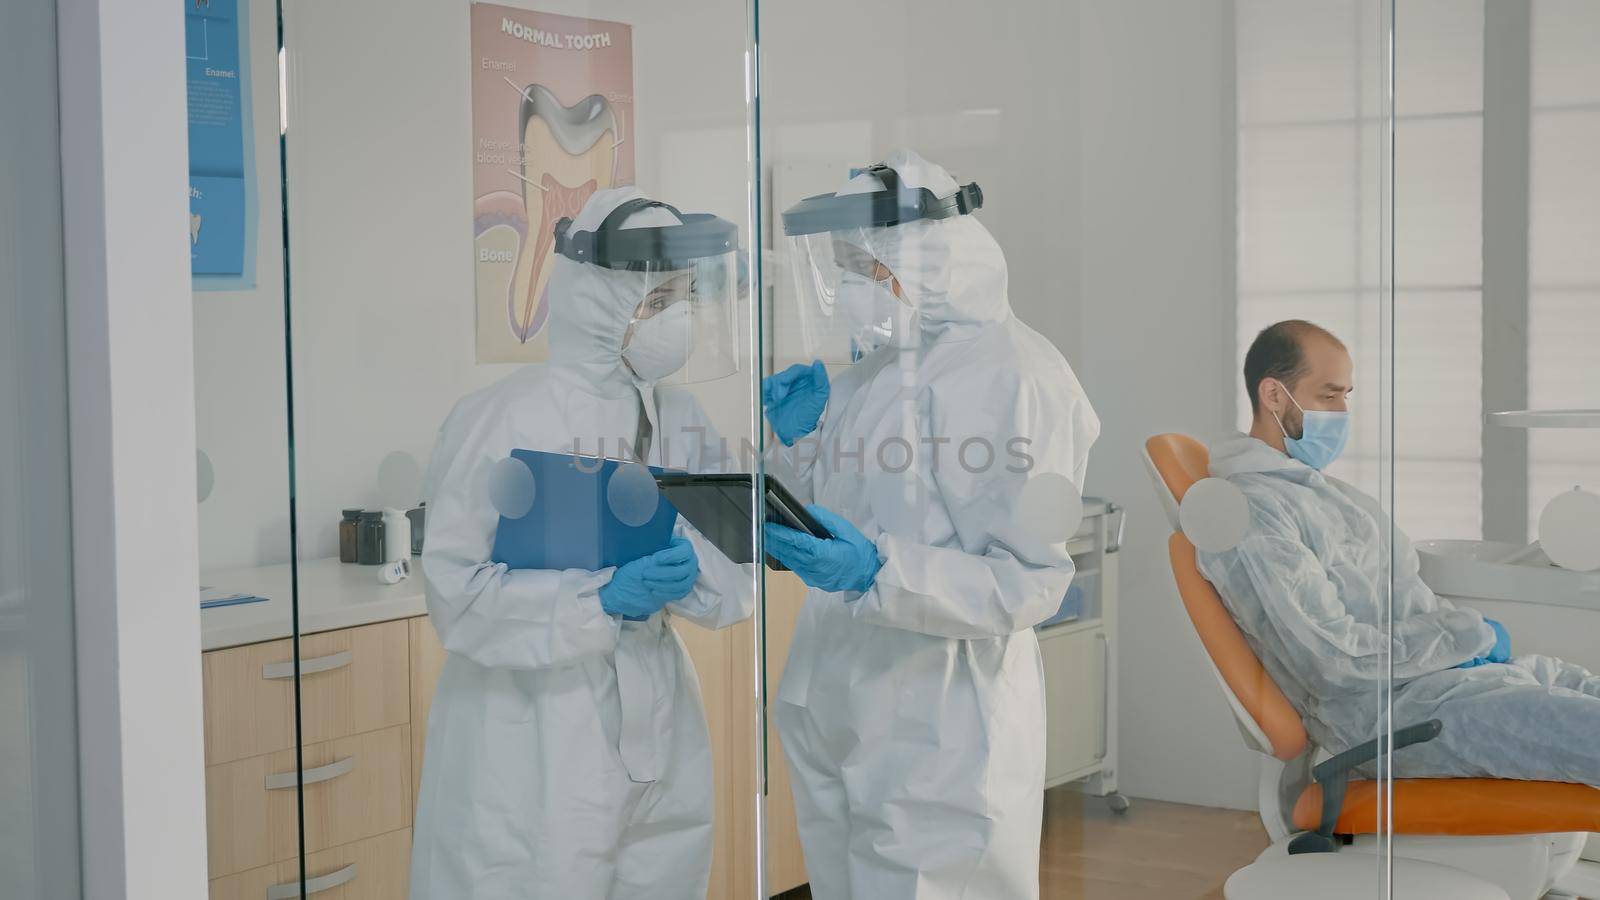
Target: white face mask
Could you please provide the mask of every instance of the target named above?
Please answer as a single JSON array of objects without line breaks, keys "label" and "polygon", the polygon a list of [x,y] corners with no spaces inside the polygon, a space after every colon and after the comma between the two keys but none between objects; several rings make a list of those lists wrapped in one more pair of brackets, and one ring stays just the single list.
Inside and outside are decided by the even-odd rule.
[{"label": "white face mask", "polygon": [[855,272],[847,271],[841,274],[836,299],[835,312],[847,334],[858,358],[890,343],[893,337],[896,310],[904,306],[893,292],[888,279],[877,281]]},{"label": "white face mask", "polygon": [[631,337],[622,351],[622,358],[641,380],[653,383],[675,373],[685,365],[693,349],[692,312],[689,302],[679,302],[651,317],[634,323]]}]

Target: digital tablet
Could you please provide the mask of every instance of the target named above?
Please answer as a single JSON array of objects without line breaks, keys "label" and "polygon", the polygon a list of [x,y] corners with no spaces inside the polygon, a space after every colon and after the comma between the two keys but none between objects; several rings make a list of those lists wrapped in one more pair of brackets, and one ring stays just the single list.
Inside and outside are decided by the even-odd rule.
[{"label": "digital tablet", "polygon": [[[664,497],[698,530],[735,563],[748,563],[754,560],[751,530],[751,503],[754,476],[750,473],[698,474],[667,472],[654,475]],[[785,525],[825,540],[833,537],[779,481],[769,475],[765,477],[764,521]],[[769,555],[766,562],[772,569],[787,569]]]}]

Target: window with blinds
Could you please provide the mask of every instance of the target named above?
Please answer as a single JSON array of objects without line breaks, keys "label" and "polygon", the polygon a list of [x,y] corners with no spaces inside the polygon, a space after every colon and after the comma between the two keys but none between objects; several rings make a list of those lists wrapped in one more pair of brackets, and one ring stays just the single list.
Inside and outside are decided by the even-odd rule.
[{"label": "window with blinds", "polygon": [[[1391,409],[1379,390],[1382,356],[1380,241],[1387,238],[1381,194],[1382,163],[1388,151],[1382,125],[1383,3],[1373,0],[1236,0],[1238,363],[1260,328],[1285,318],[1305,318],[1328,328],[1347,342],[1356,363],[1352,446],[1329,472],[1376,496],[1380,483],[1380,421]],[[1415,538],[1477,538],[1482,534],[1483,310],[1482,268],[1483,0],[1410,0],[1398,6],[1396,33],[1404,45],[1396,60],[1395,231],[1394,511],[1399,525]],[[1248,428],[1250,403],[1240,390],[1237,417]]]},{"label": "window with blinds", "polygon": [[[1533,409],[1600,408],[1600,164],[1600,15],[1600,4],[1589,0],[1536,0],[1532,3],[1530,164],[1529,185],[1528,400]],[[1529,534],[1537,536],[1537,517],[1552,497],[1577,485],[1600,491],[1600,431],[1552,430],[1529,433]]]}]

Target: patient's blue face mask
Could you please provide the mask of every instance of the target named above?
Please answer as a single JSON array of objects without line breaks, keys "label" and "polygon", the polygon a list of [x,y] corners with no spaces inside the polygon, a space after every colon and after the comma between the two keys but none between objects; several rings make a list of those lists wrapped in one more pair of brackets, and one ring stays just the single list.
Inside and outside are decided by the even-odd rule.
[{"label": "patient's blue face mask", "polygon": [[1337,459],[1348,444],[1350,429],[1349,411],[1306,410],[1296,401],[1286,386],[1279,382],[1282,388],[1302,414],[1302,436],[1297,439],[1289,436],[1280,419],[1273,414],[1284,436],[1286,450],[1291,457],[1320,472]]}]

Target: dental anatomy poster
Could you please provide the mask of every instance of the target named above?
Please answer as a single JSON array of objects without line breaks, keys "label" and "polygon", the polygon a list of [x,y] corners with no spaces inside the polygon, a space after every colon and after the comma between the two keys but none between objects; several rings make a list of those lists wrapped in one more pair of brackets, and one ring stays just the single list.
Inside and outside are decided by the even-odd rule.
[{"label": "dental anatomy poster", "polygon": [[247,41],[242,0],[183,0],[185,13],[186,92],[188,132],[191,269],[196,290],[237,289],[253,286],[253,231],[250,220],[254,199],[249,183],[254,176],[251,142]]},{"label": "dental anatomy poster", "polygon": [[632,137],[634,114],[631,27],[623,24],[476,2],[471,8],[475,290],[478,363],[516,363],[542,361],[548,356],[548,286],[553,263],[553,226],[562,217],[573,217],[595,191],[634,182],[635,160]]}]

